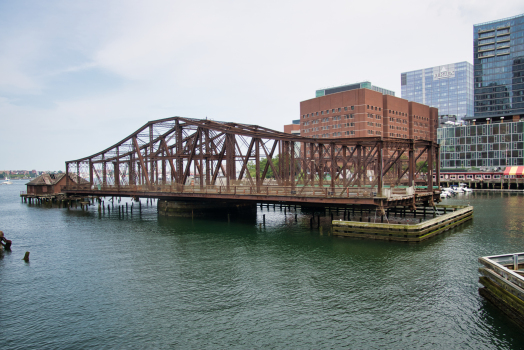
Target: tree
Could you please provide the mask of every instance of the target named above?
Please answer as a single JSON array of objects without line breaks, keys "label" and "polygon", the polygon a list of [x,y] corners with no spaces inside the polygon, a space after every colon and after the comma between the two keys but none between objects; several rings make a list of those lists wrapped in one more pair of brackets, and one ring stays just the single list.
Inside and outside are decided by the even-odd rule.
[{"label": "tree", "polygon": [[426,161],[420,161],[416,163],[416,168],[419,169],[419,173],[427,173],[428,169],[428,166]]},{"label": "tree", "polygon": [[[256,178],[256,163],[253,161],[249,161],[247,167],[249,172],[252,178]],[[267,158],[265,158],[260,160],[260,177],[261,177],[266,166],[267,162]],[[269,166],[265,177],[268,178],[275,178],[272,167],[270,166]],[[277,156],[273,158],[272,159],[272,163],[274,168],[278,171],[278,167],[279,157]]]}]

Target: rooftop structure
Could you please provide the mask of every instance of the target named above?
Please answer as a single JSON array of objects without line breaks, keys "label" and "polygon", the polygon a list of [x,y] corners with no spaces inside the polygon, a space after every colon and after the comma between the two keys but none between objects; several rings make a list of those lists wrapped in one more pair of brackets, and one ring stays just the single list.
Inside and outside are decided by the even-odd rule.
[{"label": "rooftop structure", "polygon": [[319,97],[340,92],[352,90],[357,89],[361,89],[366,88],[375,91],[382,93],[380,94],[395,96],[394,91],[389,90],[372,85],[369,81],[362,82],[353,84],[339,86],[316,90],[316,97]]}]

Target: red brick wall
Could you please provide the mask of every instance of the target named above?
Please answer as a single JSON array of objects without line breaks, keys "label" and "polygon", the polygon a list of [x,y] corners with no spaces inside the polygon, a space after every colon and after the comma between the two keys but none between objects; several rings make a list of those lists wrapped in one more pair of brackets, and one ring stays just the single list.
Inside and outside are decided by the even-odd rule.
[{"label": "red brick wall", "polygon": [[414,102],[409,102],[409,113],[410,119],[412,126],[412,132],[413,138],[417,140],[419,139],[430,140],[432,135],[431,136],[430,128],[431,120],[430,115],[429,106],[421,104]]},{"label": "red brick wall", "polygon": [[382,94],[368,89],[358,89],[324,96],[300,102],[301,126],[301,135],[309,137],[320,137],[339,138],[352,137],[383,136],[383,121]]},{"label": "red brick wall", "polygon": [[300,130],[300,125],[298,124],[291,124],[287,125],[284,125],[284,132],[287,133],[292,133],[292,131],[299,130]]},{"label": "red brick wall", "polygon": [[385,119],[384,137],[411,138],[409,118],[409,101],[393,96],[383,95],[385,115],[384,121]]},{"label": "red brick wall", "polygon": [[[320,138],[373,137],[393,137],[400,138],[433,139],[436,143],[436,127],[438,110],[430,112],[430,107],[389,95],[385,95],[369,89],[358,89],[328,95],[300,102],[300,123],[301,136]],[[434,124],[431,128],[432,119]]]}]

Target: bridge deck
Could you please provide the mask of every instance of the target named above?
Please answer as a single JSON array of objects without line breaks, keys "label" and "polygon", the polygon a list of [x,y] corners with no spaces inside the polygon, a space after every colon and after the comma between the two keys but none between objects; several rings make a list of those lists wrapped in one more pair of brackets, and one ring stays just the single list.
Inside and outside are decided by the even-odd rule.
[{"label": "bridge deck", "polygon": [[257,186],[205,186],[201,188],[200,186],[160,185],[149,186],[145,185],[123,186],[103,186],[78,185],[64,188],[62,192],[72,195],[111,196],[149,198],[156,198],[170,200],[237,200],[263,202],[282,202],[342,205],[352,205],[356,204],[387,207],[403,205],[407,206],[426,201],[438,201],[439,195],[438,191],[431,192],[426,189],[417,189],[414,195],[408,195],[405,188],[393,189],[388,197],[377,194],[377,188],[365,187],[356,188],[330,187],[308,187],[274,186],[261,186],[257,192]]}]

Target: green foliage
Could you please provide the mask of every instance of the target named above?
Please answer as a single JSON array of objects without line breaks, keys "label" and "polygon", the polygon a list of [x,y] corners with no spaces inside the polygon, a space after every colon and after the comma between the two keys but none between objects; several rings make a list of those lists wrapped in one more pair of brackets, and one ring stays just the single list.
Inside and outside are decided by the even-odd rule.
[{"label": "green foliage", "polygon": [[427,173],[428,169],[428,166],[426,161],[420,161],[416,163],[416,168],[420,170],[418,171],[421,173]]},{"label": "green foliage", "polygon": [[[250,161],[247,166],[249,172],[252,178],[256,178],[256,166],[255,162],[251,161]],[[265,158],[260,161],[260,176],[263,176],[262,175],[267,163],[267,158]],[[266,174],[266,178],[275,178],[272,167],[270,165]],[[272,163],[277,172],[278,170],[278,163],[279,159],[278,156],[272,159]]]}]

